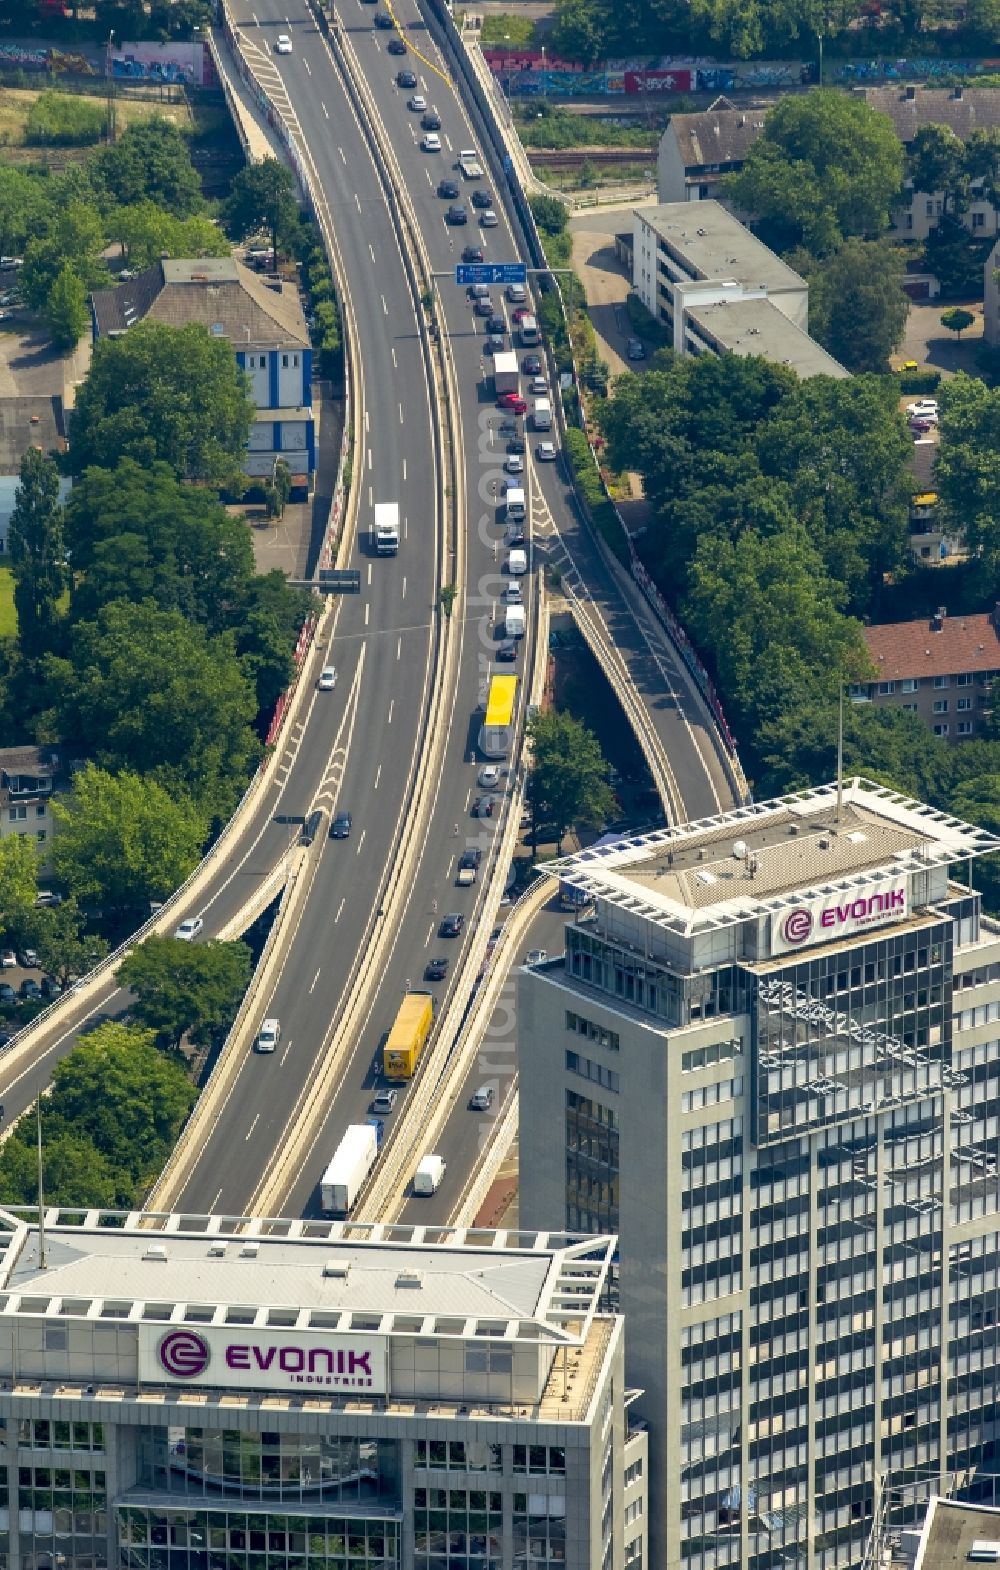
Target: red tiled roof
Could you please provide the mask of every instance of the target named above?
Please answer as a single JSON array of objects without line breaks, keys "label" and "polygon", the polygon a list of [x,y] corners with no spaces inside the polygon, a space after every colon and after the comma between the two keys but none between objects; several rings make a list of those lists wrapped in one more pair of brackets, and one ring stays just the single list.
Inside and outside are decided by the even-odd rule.
[{"label": "red tiled roof", "polygon": [[940,675],[983,672],[1000,669],[1000,642],[991,614],[945,617],[941,629],[934,631],[929,620],[873,625],[864,629],[870,655],[878,673],[878,680],[886,681]]}]

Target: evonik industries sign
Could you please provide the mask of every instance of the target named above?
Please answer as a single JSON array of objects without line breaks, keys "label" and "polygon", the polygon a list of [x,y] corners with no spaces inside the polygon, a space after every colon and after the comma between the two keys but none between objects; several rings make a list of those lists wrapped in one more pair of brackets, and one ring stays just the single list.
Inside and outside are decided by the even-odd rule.
[{"label": "evonik industries sign", "polygon": [[864,930],[904,918],[908,913],[907,881],[902,879],[836,895],[803,902],[772,916],[771,953],[776,956],[819,943],[842,940]]},{"label": "evonik industries sign", "polygon": [[375,1335],[263,1330],[252,1327],[167,1325],[140,1323],[138,1351],[140,1383],[288,1391],[312,1388],[385,1394],[387,1390],[387,1338]]}]

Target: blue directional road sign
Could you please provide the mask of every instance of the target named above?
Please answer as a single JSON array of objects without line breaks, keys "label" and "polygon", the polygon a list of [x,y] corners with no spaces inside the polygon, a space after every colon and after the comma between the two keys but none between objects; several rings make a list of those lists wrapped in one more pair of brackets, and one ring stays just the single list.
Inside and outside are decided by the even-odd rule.
[{"label": "blue directional road sign", "polygon": [[459,285],[482,284],[494,285],[525,284],[527,272],[526,264],[522,262],[496,264],[457,264],[455,282]]}]

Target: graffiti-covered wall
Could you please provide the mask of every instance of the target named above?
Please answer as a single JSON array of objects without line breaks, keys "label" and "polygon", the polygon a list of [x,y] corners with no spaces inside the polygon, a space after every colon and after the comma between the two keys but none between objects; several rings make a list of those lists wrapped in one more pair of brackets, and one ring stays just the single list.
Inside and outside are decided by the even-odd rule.
[{"label": "graffiti-covered wall", "polygon": [[203,42],[171,43],[162,44],[153,42],[131,43],[125,42],[109,51],[109,72],[116,79],[196,86],[215,86],[215,76],[210,50]]}]

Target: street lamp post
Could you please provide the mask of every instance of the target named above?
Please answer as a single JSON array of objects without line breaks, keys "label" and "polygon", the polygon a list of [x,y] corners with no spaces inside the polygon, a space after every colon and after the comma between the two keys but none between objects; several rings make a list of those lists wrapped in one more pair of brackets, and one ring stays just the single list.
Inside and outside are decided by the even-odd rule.
[{"label": "street lamp post", "polygon": [[546,101],[546,84],[545,80],[546,62],[546,48],[543,43],[541,46],[542,66],[542,97],[543,105]]},{"label": "street lamp post", "polygon": [[109,143],[113,143],[115,139],[114,80],[113,69],[113,51],[114,29],[112,28],[109,33],[106,62],[107,92],[107,137]]}]

